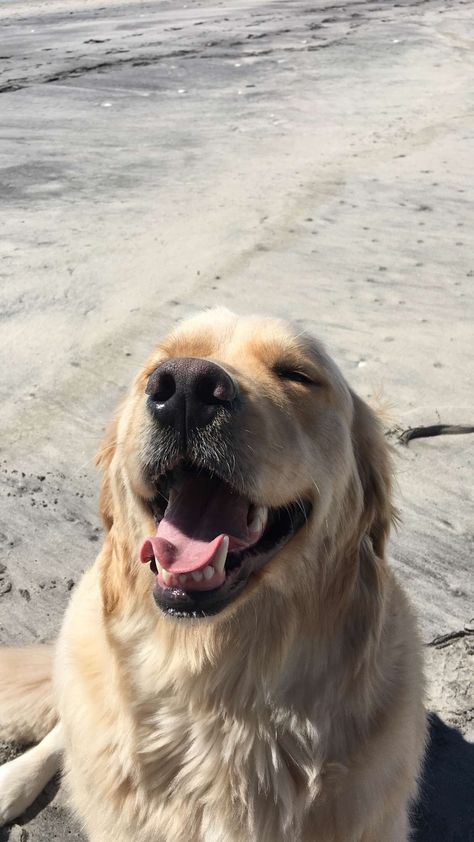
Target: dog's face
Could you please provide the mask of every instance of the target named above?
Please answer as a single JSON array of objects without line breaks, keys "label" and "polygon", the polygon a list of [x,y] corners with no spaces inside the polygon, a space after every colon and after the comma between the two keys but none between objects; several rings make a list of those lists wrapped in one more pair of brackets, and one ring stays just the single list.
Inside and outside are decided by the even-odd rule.
[{"label": "dog's face", "polygon": [[128,564],[129,574],[144,576],[137,568],[145,565],[157,607],[172,618],[208,618],[237,610],[263,589],[276,588],[282,593],[312,587],[321,570],[316,551],[345,547],[350,553],[366,533],[381,552],[390,517],[386,454],[378,426],[368,408],[352,395],[341,374],[319,343],[278,321],[239,317],[219,309],[184,322],[154,353],[137,379],[118,419],[112,442],[106,445],[100,458],[106,469],[102,511],[119,547],[135,557]]}]

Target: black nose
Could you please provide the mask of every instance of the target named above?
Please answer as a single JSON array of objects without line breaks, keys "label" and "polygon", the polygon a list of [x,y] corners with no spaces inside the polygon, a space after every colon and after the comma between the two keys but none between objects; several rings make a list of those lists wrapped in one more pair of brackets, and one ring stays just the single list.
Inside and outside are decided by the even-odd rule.
[{"label": "black nose", "polygon": [[161,364],[150,376],[146,391],[149,396],[149,404],[154,416],[162,426],[172,427],[185,438],[189,433],[210,423],[223,407],[233,411],[235,400],[237,396],[237,387],[230,375],[220,366],[207,360],[198,358],[177,358]]}]

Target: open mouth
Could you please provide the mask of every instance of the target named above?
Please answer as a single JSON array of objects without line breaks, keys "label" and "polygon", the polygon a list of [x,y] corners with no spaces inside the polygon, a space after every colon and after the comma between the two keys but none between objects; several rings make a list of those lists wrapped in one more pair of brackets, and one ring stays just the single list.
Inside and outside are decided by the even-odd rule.
[{"label": "open mouth", "polygon": [[154,598],[158,606],[166,613],[175,617],[192,618],[211,616],[221,611],[244,590],[251,576],[263,567],[306,521],[311,507],[309,503],[299,501],[277,509],[271,509],[254,503],[214,474],[183,464],[159,478],[157,482],[157,494],[151,505],[157,526],[156,535],[147,539],[143,544],[140,555],[142,562],[148,563],[155,576]]}]

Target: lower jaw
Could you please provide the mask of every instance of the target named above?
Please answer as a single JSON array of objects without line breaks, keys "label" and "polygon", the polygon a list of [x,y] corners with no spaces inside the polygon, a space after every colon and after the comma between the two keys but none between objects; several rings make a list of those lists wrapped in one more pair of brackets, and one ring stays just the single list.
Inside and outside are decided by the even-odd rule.
[{"label": "lower jaw", "polygon": [[245,589],[252,574],[256,570],[256,566],[251,564],[250,559],[242,562],[240,566],[227,573],[225,582],[218,588],[205,591],[185,591],[178,588],[163,588],[156,582],[153,592],[154,599],[158,607],[168,616],[183,619],[201,619],[214,616],[222,611],[236,599]]}]

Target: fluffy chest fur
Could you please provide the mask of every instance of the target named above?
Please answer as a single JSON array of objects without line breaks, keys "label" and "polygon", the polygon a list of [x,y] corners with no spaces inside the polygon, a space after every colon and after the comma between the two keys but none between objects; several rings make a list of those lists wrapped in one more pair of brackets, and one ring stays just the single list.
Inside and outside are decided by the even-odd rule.
[{"label": "fluffy chest fur", "polygon": [[[285,642],[282,636],[279,654],[270,660],[256,634],[241,635],[243,645],[224,657],[203,638],[195,651],[179,644],[180,626],[164,626],[165,634],[155,635],[144,620],[122,620],[112,631],[101,624],[95,575],[91,570],[77,590],[64,626],[58,661],[61,716],[67,737],[66,760],[74,802],[94,842],[128,842],[132,838],[143,842],[348,842],[348,827],[356,840],[368,813],[377,805],[377,788],[407,786],[400,770],[411,748],[385,756],[384,721],[377,721],[365,689],[364,666],[349,670],[340,645],[332,638],[331,647],[319,652],[312,646]],[[370,686],[390,720],[393,739],[404,731],[404,708],[395,716],[399,693],[390,679],[390,700],[379,685]],[[395,668],[398,646],[385,654]]]},{"label": "fluffy chest fur", "polygon": [[[231,840],[294,840],[300,837],[305,811],[317,799],[321,784],[321,738],[314,725],[287,711],[246,711],[239,718],[222,711],[198,712],[183,700],[162,699],[157,711],[141,719],[136,738],[137,759],[140,766],[141,786],[150,795],[157,798],[161,815],[167,826],[167,839],[181,839],[183,825],[194,830],[191,838],[205,842]],[[181,828],[174,830],[177,815],[181,815]]]},{"label": "fluffy chest fur", "polygon": [[[234,661],[234,669],[223,677],[215,667],[191,672],[178,668],[169,649],[152,638],[149,646],[143,647],[143,626],[120,628],[127,646],[112,653],[106,635],[99,646],[98,622],[91,619],[99,609],[91,572],[76,594],[64,626],[59,662],[62,719],[69,739],[65,755],[74,799],[81,815],[94,815],[91,838],[137,839],[143,842],[291,842],[300,839],[307,811],[321,799],[330,721],[329,713],[310,716],[269,689],[247,657]],[[90,736],[86,743],[81,736],[86,730]],[[74,699],[69,693],[74,684]]]}]

